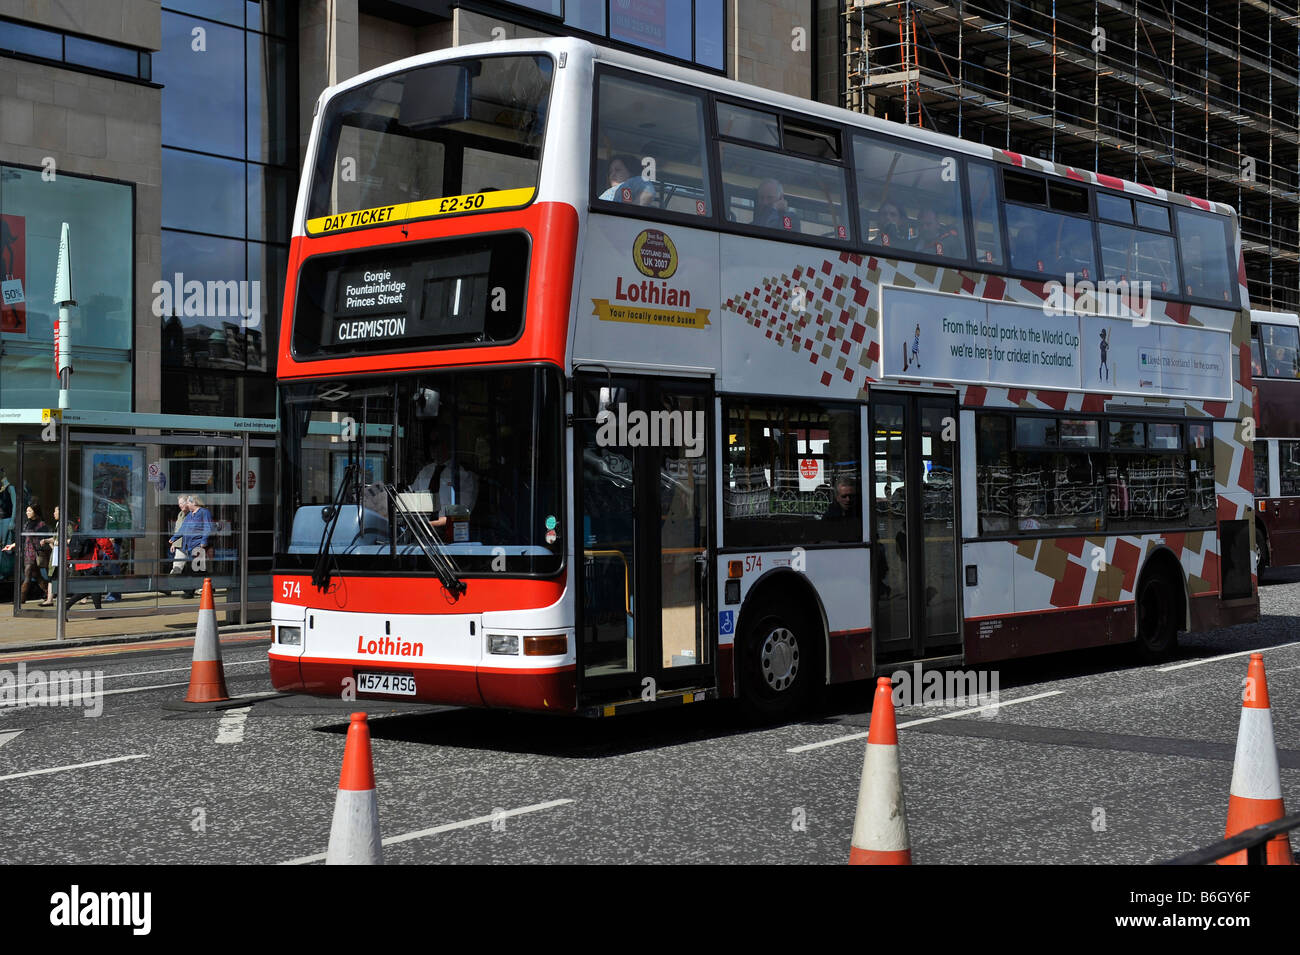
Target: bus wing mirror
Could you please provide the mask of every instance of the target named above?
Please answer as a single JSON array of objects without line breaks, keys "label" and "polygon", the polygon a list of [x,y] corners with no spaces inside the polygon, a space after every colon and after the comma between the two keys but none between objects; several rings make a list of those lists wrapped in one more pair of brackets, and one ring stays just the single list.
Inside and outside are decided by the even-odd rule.
[{"label": "bus wing mirror", "polygon": [[615,412],[620,404],[626,404],[627,396],[627,389],[619,387],[610,387],[602,386],[599,390],[599,403],[598,412]]}]

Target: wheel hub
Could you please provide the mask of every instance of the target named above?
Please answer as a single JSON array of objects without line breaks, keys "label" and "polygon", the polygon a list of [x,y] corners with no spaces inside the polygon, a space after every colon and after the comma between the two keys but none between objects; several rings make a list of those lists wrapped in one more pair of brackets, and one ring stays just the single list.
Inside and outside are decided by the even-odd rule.
[{"label": "wheel hub", "polygon": [[760,654],[760,663],[764,678],[771,689],[781,691],[788,689],[794,682],[798,672],[800,656],[797,640],[792,632],[784,628],[778,628],[769,633],[764,642]]}]

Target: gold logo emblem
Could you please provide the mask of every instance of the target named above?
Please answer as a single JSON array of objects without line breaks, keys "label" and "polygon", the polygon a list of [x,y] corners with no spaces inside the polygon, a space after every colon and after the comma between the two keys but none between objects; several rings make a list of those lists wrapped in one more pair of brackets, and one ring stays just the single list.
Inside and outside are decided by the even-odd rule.
[{"label": "gold logo emblem", "polygon": [[655,229],[646,229],[638,235],[633,246],[633,261],[636,268],[645,276],[657,279],[667,279],[675,273],[678,265],[677,251],[671,239],[662,231]]}]

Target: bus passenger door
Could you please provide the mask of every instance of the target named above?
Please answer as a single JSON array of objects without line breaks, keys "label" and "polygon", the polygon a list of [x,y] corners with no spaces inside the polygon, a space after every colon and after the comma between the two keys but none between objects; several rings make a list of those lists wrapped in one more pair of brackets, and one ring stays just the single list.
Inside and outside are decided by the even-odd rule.
[{"label": "bus passenger door", "polygon": [[874,621],[873,628],[876,663],[952,655],[962,652],[957,575],[957,418],[955,400],[949,397],[872,391],[870,399],[872,448],[871,452]]},{"label": "bus passenger door", "polygon": [[715,686],[714,662],[716,645],[709,580],[712,501],[710,478],[712,457],[711,390],[705,383],[590,375],[577,377],[574,409],[578,522],[576,530],[581,534],[578,658],[580,706],[603,701],[652,700],[666,690]]}]

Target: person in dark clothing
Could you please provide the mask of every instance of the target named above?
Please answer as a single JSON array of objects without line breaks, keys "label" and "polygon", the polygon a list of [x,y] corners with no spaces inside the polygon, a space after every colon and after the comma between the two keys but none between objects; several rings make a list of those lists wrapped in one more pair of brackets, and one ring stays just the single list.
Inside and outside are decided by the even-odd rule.
[{"label": "person in dark clothing", "polygon": [[857,484],[854,479],[846,476],[841,476],[835,482],[835,496],[822,516],[822,520],[844,520],[857,517],[859,513],[859,505]]},{"label": "person in dark clothing", "polygon": [[[33,586],[40,592],[44,592],[47,601],[49,597],[49,585],[42,578],[40,572],[42,564],[48,565],[49,550],[40,545],[41,532],[49,531],[43,520],[39,505],[33,504],[26,508],[26,520],[22,532],[23,568],[20,601],[27,600],[26,593]],[[3,550],[10,551],[18,548],[18,542],[7,545]]]}]

